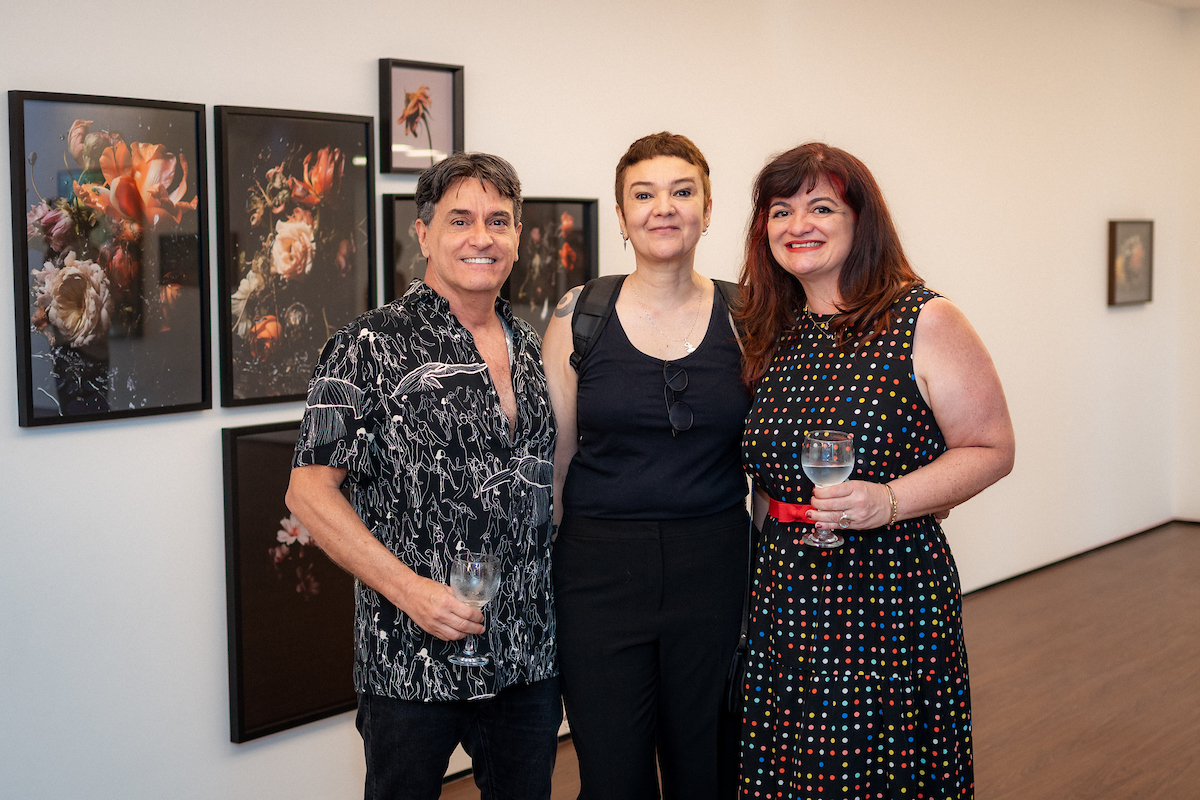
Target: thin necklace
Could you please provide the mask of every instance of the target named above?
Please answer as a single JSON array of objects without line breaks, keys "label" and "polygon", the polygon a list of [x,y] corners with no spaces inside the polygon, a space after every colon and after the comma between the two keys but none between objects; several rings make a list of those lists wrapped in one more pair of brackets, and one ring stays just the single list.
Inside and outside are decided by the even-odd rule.
[{"label": "thin necklace", "polygon": [[664,338],[670,341],[682,343],[688,354],[694,352],[695,346],[690,343],[690,338],[697,322],[700,305],[699,296],[697,297],[696,308],[692,323],[688,331],[683,338],[677,338],[669,336],[657,325],[649,309],[643,301],[635,286],[634,287],[631,282],[630,287],[636,300],[641,307],[645,317],[656,331]]},{"label": "thin necklace", "polygon": [[816,320],[807,303],[804,305],[804,311],[813,325],[818,330],[819,334],[823,336],[836,346],[840,347],[838,341],[830,335],[827,328],[827,324],[823,325]]}]

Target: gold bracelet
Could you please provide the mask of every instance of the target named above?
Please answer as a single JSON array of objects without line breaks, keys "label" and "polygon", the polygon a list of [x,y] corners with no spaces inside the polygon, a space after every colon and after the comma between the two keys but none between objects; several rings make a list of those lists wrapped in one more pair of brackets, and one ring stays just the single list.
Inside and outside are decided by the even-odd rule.
[{"label": "gold bracelet", "polygon": [[891,510],[890,517],[887,525],[890,526],[896,523],[898,518],[898,504],[893,490],[889,484],[884,484],[884,488],[888,490],[890,498]]}]

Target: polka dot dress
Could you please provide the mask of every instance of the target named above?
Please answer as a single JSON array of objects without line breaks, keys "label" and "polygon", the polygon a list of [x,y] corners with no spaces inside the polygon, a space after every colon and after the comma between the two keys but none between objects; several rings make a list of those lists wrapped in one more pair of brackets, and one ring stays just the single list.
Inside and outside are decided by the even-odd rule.
[{"label": "polka dot dress", "polygon": [[[971,717],[958,574],[940,526],[928,516],[873,530],[842,532],[847,544],[837,550],[819,550],[800,543],[807,526],[767,519],[754,566],[749,624],[750,650],[745,684],[741,752],[741,797],[856,800],[973,797]],[[893,306],[893,324],[884,336],[842,351],[808,318],[782,338],[770,368],[758,387],[743,443],[744,463],[758,485],[779,501],[808,502],[813,487],[800,467],[800,444],[808,430],[833,429],[854,433],[858,452],[852,480],[887,482],[929,463],[945,450],[943,438],[910,372],[915,322],[925,302],[938,295],[917,287]]]}]

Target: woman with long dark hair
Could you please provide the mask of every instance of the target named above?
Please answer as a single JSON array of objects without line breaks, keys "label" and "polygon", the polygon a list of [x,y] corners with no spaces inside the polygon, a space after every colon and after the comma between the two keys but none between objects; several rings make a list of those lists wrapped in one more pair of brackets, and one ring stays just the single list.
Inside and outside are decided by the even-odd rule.
[{"label": "woman with long dark hair", "polygon": [[[958,573],[935,513],[968,499],[1011,471],[1014,437],[1001,384],[983,343],[954,304],[925,287],[906,259],[881,191],[863,163],[841,149],[811,142],[776,156],[757,176],[743,272],[744,379],[756,392],[743,439],[743,461],[754,482],[754,518],[762,533],[754,568],[749,622],[750,654],[744,692],[741,762],[741,796],[761,798],[967,798],[973,796],[971,716]],[[818,489],[802,470],[801,448],[808,433],[832,429],[854,436],[851,479]],[[810,546],[801,540],[814,530],[840,533],[843,545]]]}]

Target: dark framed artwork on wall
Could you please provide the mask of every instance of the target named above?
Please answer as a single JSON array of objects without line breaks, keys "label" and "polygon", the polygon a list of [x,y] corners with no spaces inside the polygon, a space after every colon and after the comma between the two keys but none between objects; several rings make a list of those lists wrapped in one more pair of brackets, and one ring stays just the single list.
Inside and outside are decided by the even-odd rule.
[{"label": "dark framed artwork on wall", "polygon": [[426,260],[421,252],[415,227],[417,207],[412,194],[384,194],[383,199],[383,241],[384,247],[383,302],[388,304],[404,293],[414,278],[425,278]]},{"label": "dark framed artwork on wall", "polygon": [[354,578],[334,564],[318,547],[284,502],[300,422],[282,423],[223,429],[226,530],[227,597],[231,741],[242,742],[354,709],[353,652]]},{"label": "dark framed artwork on wall", "polygon": [[218,143],[219,248],[221,400],[226,407],[302,399],[323,345],[334,332],[374,306],[374,177],[371,117],[217,106],[215,127]]},{"label": "dark framed artwork on wall", "polygon": [[1148,303],[1152,298],[1153,272],[1153,220],[1115,220],[1109,222],[1108,273],[1108,306]]},{"label": "dark framed artwork on wall", "polygon": [[380,59],[380,121],[381,171],[393,173],[419,173],[451,154],[464,150],[463,67],[459,66],[392,59]]},{"label": "dark framed artwork on wall", "polygon": [[10,91],[9,100],[19,424],[25,427],[197,410],[211,407],[207,265],[205,112],[204,105],[81,95]]},{"label": "dark framed artwork on wall", "polygon": [[501,294],[512,303],[514,314],[530,322],[540,335],[544,335],[557,302],[567,290],[598,276],[597,199],[524,198],[522,204],[522,228],[519,247],[519,257]]}]

